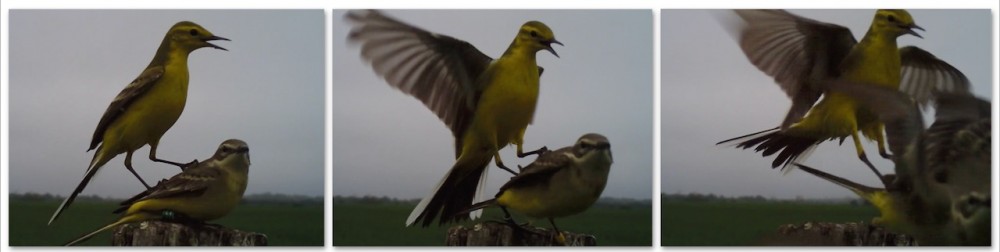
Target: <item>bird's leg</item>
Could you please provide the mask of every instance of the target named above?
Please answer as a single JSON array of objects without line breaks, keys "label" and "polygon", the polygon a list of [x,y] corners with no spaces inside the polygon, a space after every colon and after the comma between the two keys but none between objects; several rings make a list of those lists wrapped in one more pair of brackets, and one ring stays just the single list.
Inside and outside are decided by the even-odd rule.
[{"label": "bird's leg", "polygon": [[553,228],[557,235],[556,236],[556,240],[559,244],[563,246],[567,246],[568,245],[566,239],[564,235],[558,228],[554,222],[553,218],[548,218]]},{"label": "bird's leg", "polygon": [[140,176],[133,168],[131,164],[132,152],[127,152],[126,157],[124,163],[127,169],[145,186],[147,190],[153,188],[149,186]]},{"label": "bird's leg", "polygon": [[884,125],[880,124],[879,123],[878,130],[876,136],[875,136],[879,152],[879,153],[883,158],[892,160],[892,155],[888,153],[887,149],[886,148],[885,138],[883,133],[884,131]]},{"label": "bird's leg", "polygon": [[156,156],[157,144],[150,144],[150,151],[149,158],[151,161],[170,164],[176,166],[177,166],[183,171],[190,167],[191,167],[198,164],[198,160],[196,159],[191,162],[184,164],[170,161],[161,159],[158,159]]},{"label": "bird's leg", "polygon": [[[859,159],[867,165],[877,176],[881,180],[883,176],[874,166],[867,158],[860,141],[857,131],[852,132],[852,139],[854,142],[858,155]],[[889,185],[884,185],[887,186]]]},{"label": "bird's leg", "polygon": [[509,172],[514,175],[517,175],[518,173],[509,168],[504,165],[499,155],[499,152],[494,151],[494,157],[496,166]]},{"label": "bird's leg", "polygon": [[536,150],[527,152],[523,152],[521,145],[517,145],[517,155],[519,158],[523,158],[532,155],[539,155],[539,156],[549,151],[546,145]]}]

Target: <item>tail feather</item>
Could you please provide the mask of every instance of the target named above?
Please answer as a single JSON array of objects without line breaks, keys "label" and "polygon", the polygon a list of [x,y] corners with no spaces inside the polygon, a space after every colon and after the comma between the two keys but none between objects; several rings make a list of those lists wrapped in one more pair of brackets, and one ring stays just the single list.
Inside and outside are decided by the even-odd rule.
[{"label": "tail feather", "polygon": [[765,157],[778,154],[772,163],[772,168],[782,167],[783,169],[787,167],[792,163],[805,157],[802,154],[812,149],[823,140],[810,137],[792,136],[785,133],[777,128],[770,129],[726,140],[718,143],[721,144],[731,142],[736,142],[735,147],[737,148],[748,149],[753,147],[755,152],[759,152]]},{"label": "tail feather", "polygon": [[881,189],[867,186],[833,175],[807,166],[800,164],[794,164],[800,169],[815,176],[823,179],[848,189],[860,196],[867,199],[876,191],[885,190]]},{"label": "tail feather", "polygon": [[482,212],[484,208],[492,206],[497,205],[496,198],[495,198],[487,200],[474,204],[466,209],[455,214],[458,215],[462,215],[475,212],[478,211],[478,212]]},{"label": "tail feather", "polygon": [[747,138],[760,134],[765,133],[772,131],[778,130],[780,128],[777,127],[773,128],[757,132],[737,137],[721,141],[715,145],[719,145],[730,142]]},{"label": "tail feather", "polygon": [[485,171],[492,157],[490,152],[485,155],[476,155],[472,157],[460,157],[446,176],[438,185],[431,196],[422,200],[414,209],[407,220],[407,227],[419,221],[423,227],[429,226],[440,213],[439,224],[468,219],[469,216],[456,215],[456,213],[463,211],[473,204],[477,194],[481,192],[480,182],[485,176]]},{"label": "tail feather", "polygon": [[71,241],[63,246],[71,246],[85,241],[97,234],[122,224],[147,220],[158,218],[148,213],[140,213],[124,216],[118,220],[101,228],[80,237]]},{"label": "tail feather", "polygon": [[111,158],[105,158],[105,155],[102,151],[104,146],[103,145],[98,148],[89,168],[81,181],[71,194],[64,200],[53,214],[47,224],[50,225],[72,204],[76,197],[84,190],[101,166],[102,166]]}]

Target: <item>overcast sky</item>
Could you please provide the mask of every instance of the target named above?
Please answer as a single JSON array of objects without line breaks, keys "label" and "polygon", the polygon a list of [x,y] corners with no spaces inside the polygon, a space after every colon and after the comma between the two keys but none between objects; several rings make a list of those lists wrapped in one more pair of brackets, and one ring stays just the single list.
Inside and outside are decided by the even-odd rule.
[{"label": "overcast sky", "polygon": [[[718,22],[717,14],[729,14],[723,11],[685,10],[662,10],[661,15],[662,62],[661,66],[662,86],[661,92],[662,111],[661,188],[664,193],[710,193],[735,196],[750,195],[785,198],[836,198],[853,196],[852,192],[801,171],[795,171],[785,176],[769,167],[774,157],[763,158],[753,151],[714,145],[719,141],[778,126],[789,108],[790,101],[769,76],[761,72],[748,61],[733,38]],[[923,39],[905,35],[898,40],[899,46],[916,45],[934,54],[962,71],[971,80],[973,92],[978,97],[992,100],[991,31],[990,10],[910,10],[917,24],[926,29]],[[858,159],[851,140],[847,139],[842,147],[831,141],[820,145],[804,163],[863,184],[878,186],[879,182],[871,171]],[[858,39],[866,32],[874,14],[874,10],[792,10],[791,12],[816,20],[838,24],[850,28]],[[892,173],[892,163],[878,155],[875,144],[866,142],[864,147],[871,161],[884,173]]]},{"label": "overcast sky", "polygon": [[[215,34],[233,40],[213,42],[229,51],[202,48],[192,53],[189,59],[190,82],[186,107],[181,117],[160,141],[157,156],[162,159],[183,162],[211,157],[221,142],[230,138],[240,138],[249,144],[252,164],[247,194],[266,192],[322,196],[324,192],[324,16],[322,10],[241,11],[135,10],[12,10],[10,18],[10,191],[15,192],[35,192],[68,195],[82,177],[94,153],[86,151],[97,123],[113,98],[148,65],[167,30],[176,22],[185,20],[194,21]],[[82,194],[126,197],[141,191],[144,187],[123,167],[124,153],[107,163]],[[150,183],[180,172],[175,166],[148,161],[148,145],[134,153],[133,166]]]},{"label": "overcast sky", "polygon": [[[555,149],[571,145],[583,134],[593,132],[604,134],[611,143],[614,161],[604,196],[648,199],[652,196],[653,68],[652,12],[648,10],[543,10],[460,10],[456,11],[394,10],[387,14],[422,28],[468,41],[487,55],[496,58],[506,49],[523,23],[532,20],[544,21],[565,46],[553,45],[561,59],[545,51],[538,52],[538,63],[545,68],[534,123],[527,128],[524,149],[531,150],[544,146]],[[419,101],[387,85],[360,57],[359,46],[346,44],[349,25],[344,19],[344,10],[333,10],[333,191],[335,195],[373,195],[403,198],[421,198],[427,196],[454,163],[453,137],[445,125]],[[509,174],[491,164],[485,194],[492,195],[509,178]],[[509,167],[528,164],[534,157],[518,159],[513,145],[501,150],[502,158]]]}]

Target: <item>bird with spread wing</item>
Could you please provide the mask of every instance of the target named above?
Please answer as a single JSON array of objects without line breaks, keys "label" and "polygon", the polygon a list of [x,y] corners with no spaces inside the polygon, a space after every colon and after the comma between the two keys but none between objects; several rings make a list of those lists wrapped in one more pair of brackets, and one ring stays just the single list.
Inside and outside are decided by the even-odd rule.
[{"label": "bird with spread wing", "polygon": [[407,226],[417,223],[427,227],[440,215],[439,224],[479,217],[481,210],[465,215],[455,215],[480,199],[489,164],[492,159],[497,166],[514,174],[500,159],[499,150],[510,144],[515,144],[518,157],[542,153],[546,148],[525,152],[523,148],[525,130],[533,120],[539,93],[539,81],[543,69],[536,64],[536,52],[546,50],[558,57],[551,44],[561,44],[548,26],[538,21],[529,21],[522,25],[508,48],[499,58],[494,59],[481,52],[469,43],[449,36],[433,33],[387,16],[376,10],[349,12],[345,18],[353,24],[348,41],[361,44],[361,57],[370,62],[376,73],[384,78],[389,85],[419,100],[447,125],[455,138],[455,163],[433,190],[432,194],[419,202],[405,222]]},{"label": "bird with spread wing", "polygon": [[922,28],[916,25],[912,16],[906,10],[877,10],[867,33],[857,42],[848,28],[802,17],[783,10],[736,10],[735,12],[743,21],[736,35],[740,46],[747,58],[759,69],[774,78],[779,87],[792,99],[792,105],[779,127],[723,141],[717,144],[734,143],[739,148],[753,148],[764,156],[776,155],[771,167],[787,168],[789,164],[800,162],[816,146],[824,141],[838,139],[842,142],[849,136],[853,141],[859,159],[878,176],[883,176],[869,161],[862,146],[859,132],[869,139],[877,142],[880,154],[887,159],[891,156],[885,149],[884,127],[870,107],[853,97],[827,88],[821,83],[831,80],[840,80],[903,91],[918,103],[927,104],[940,92],[968,93],[969,81],[962,73],[942,60],[915,46],[897,47],[896,38],[907,34],[922,37],[913,30]]}]

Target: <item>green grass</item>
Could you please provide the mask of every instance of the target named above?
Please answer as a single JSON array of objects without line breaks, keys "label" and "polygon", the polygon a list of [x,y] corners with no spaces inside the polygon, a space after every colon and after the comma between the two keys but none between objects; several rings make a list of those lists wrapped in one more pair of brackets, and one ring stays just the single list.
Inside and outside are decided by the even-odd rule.
[{"label": "green grass", "polygon": [[[11,246],[59,246],[86,233],[90,232],[117,219],[118,215],[109,213],[117,207],[115,202],[78,200],[51,226],[46,226],[47,221],[60,202],[49,200],[41,201],[12,199],[10,203],[9,228],[9,241]],[[244,204],[237,207],[228,216],[211,222],[232,228],[266,234],[270,246],[324,246],[324,218],[322,205],[306,205],[298,206],[289,204],[285,205]],[[80,245],[110,246],[110,231],[99,234]]]},{"label": "green grass", "polygon": [[810,221],[817,222],[846,222],[869,221],[878,215],[877,210],[870,206],[854,206],[847,204],[830,204],[787,202],[664,202],[661,208],[661,243],[665,246],[735,246],[762,245],[767,238],[775,234],[778,227],[784,224],[799,224]]},{"label": "green grass", "polygon": [[[334,203],[333,242],[335,246],[444,246],[446,230],[451,226],[432,226],[427,228],[411,227],[404,227],[404,222],[415,205],[411,204],[390,202],[378,203],[338,203]],[[652,246],[652,214],[651,207],[613,207],[595,206],[585,212],[578,215],[555,219],[561,230],[595,235],[599,246]],[[500,220],[503,215],[499,209],[491,208],[484,213],[484,218],[471,222],[459,223],[463,225],[471,225],[482,220]],[[535,227],[551,228],[547,220],[530,220]],[[528,219],[515,215],[516,221],[523,222]]]}]

